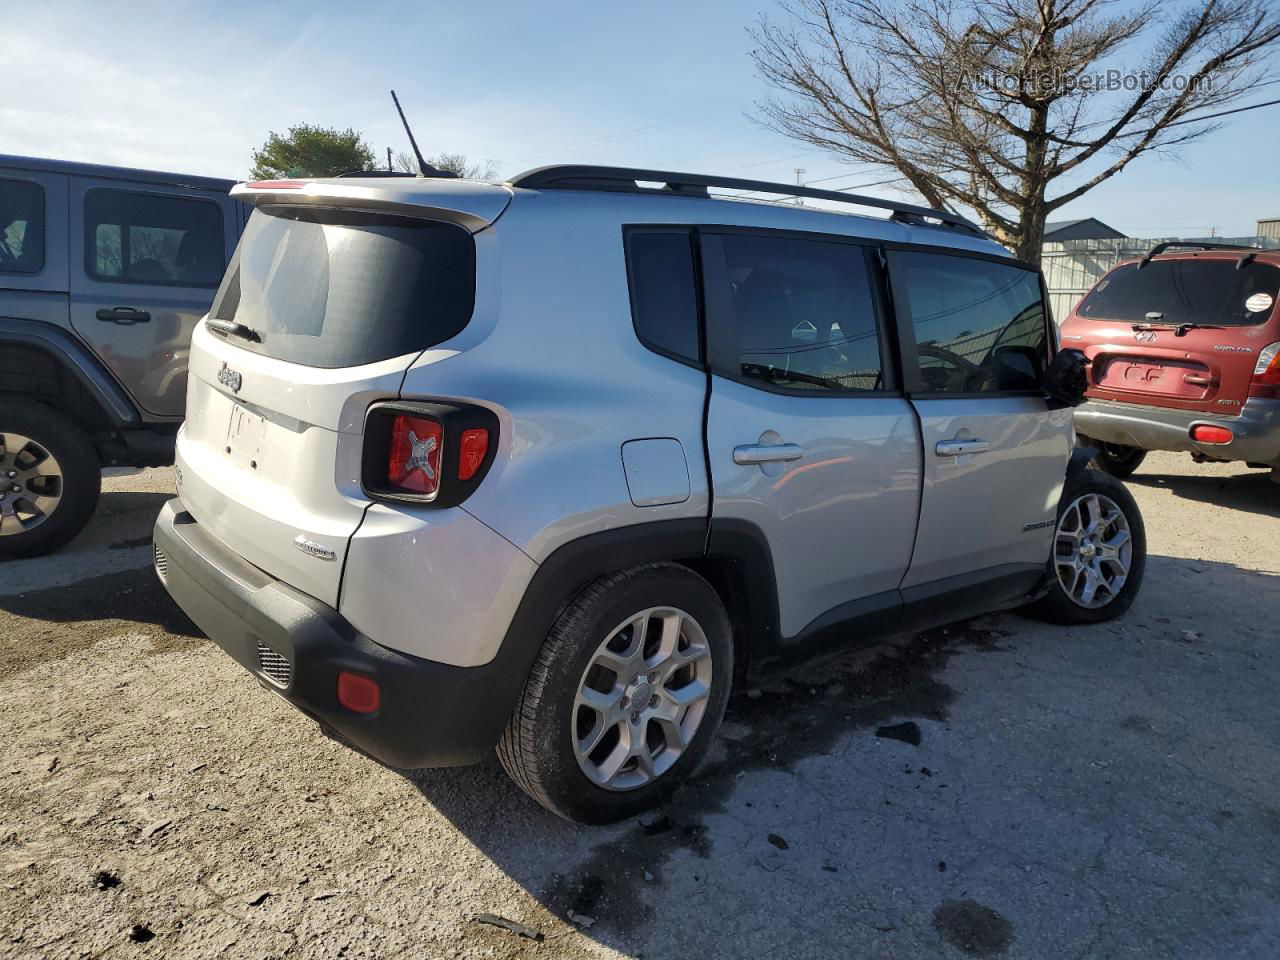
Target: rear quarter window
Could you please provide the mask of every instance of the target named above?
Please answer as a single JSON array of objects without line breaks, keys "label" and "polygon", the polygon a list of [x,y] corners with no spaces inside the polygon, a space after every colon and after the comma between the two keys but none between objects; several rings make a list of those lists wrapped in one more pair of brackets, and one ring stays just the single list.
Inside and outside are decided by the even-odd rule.
[{"label": "rear quarter window", "polygon": [[40,272],[44,265],[44,191],[38,184],[28,181],[0,179],[0,273],[32,274]]},{"label": "rear quarter window", "polygon": [[1243,326],[1262,323],[1270,316],[1280,289],[1280,268],[1253,260],[1238,267],[1238,258],[1181,258],[1165,260],[1152,260],[1140,268],[1138,263],[1121,264],[1101,280],[1077,307],[1076,314],[1083,318],[1137,323],[1157,321],[1170,324],[1193,323],[1226,326]]},{"label": "rear quarter window", "polygon": [[251,216],[211,309],[211,316],[245,325],[261,339],[257,342],[236,337],[236,345],[273,358],[315,367],[330,368],[361,365],[420,351],[451,338],[464,329],[473,313],[476,275],[475,245],[470,233],[455,224],[351,210],[307,209],[278,206],[258,208]]}]

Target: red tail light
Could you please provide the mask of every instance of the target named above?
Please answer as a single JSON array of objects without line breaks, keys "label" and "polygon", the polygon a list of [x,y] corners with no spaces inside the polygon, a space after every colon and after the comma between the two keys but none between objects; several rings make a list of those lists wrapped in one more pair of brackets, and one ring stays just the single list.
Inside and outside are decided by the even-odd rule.
[{"label": "red tail light", "polygon": [[439,487],[443,430],[440,422],[432,419],[401,414],[392,419],[386,478],[393,489],[426,497],[434,496]]},{"label": "red tail light", "polygon": [[1207,444],[1228,444],[1234,439],[1234,435],[1230,429],[1221,426],[1202,424],[1191,427],[1190,437],[1197,442]]},{"label": "red tail light", "polygon": [[1263,348],[1258,354],[1248,395],[1253,396],[1280,399],[1280,342],[1275,342]]},{"label": "red tail light", "polygon": [[340,705],[354,712],[368,714],[375,713],[380,705],[380,688],[374,680],[362,675],[343,671],[337,675],[337,698]]},{"label": "red tail light", "polygon": [[488,450],[489,440],[488,430],[483,428],[474,428],[463,431],[460,438],[457,474],[459,480],[468,480],[475,476],[483,463]]},{"label": "red tail light", "polygon": [[494,413],[478,406],[429,401],[392,401],[373,405],[366,416],[361,480],[364,491],[374,498],[410,502],[422,507],[449,507],[461,503],[480,485],[494,458],[500,422]]}]

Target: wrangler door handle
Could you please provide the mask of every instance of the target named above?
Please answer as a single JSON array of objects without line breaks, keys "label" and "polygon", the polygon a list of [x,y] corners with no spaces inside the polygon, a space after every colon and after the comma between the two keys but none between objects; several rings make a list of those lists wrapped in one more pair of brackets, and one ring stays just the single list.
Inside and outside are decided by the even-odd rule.
[{"label": "wrangler door handle", "polygon": [[110,308],[104,308],[96,311],[96,318],[100,321],[109,322],[127,326],[151,321],[151,316],[149,312],[125,306]]},{"label": "wrangler door handle", "polygon": [[803,449],[798,444],[785,443],[781,444],[751,444],[735,446],[733,450],[733,459],[736,464],[743,465],[755,465],[773,462],[787,462],[797,460],[803,457]]},{"label": "wrangler door handle", "polygon": [[936,455],[944,457],[956,457],[961,455],[982,453],[988,450],[988,442],[981,439],[956,439],[937,442],[935,449]]}]

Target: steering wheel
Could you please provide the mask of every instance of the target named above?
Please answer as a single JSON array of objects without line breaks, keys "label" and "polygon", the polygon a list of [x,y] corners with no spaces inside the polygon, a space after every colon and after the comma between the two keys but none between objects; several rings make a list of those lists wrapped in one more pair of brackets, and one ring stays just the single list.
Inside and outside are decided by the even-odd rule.
[{"label": "steering wheel", "polygon": [[[917,346],[917,354],[922,357],[931,357],[951,366],[954,371],[932,369],[946,378],[946,382],[940,382],[936,376],[930,376],[931,369],[922,367],[921,374],[927,385],[933,390],[960,392],[968,390],[975,377],[980,380],[986,377],[983,368],[953,351],[931,344]],[[955,388],[951,388],[952,378],[958,375]]]}]

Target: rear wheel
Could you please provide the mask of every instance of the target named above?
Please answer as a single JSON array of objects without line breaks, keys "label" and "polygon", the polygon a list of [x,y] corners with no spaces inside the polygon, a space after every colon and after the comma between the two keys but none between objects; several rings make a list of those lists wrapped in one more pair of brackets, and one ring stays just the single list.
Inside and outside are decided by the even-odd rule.
[{"label": "rear wheel", "polygon": [[1147,455],[1147,451],[1141,448],[1119,444],[1101,442],[1082,438],[1083,445],[1095,447],[1099,451],[1092,462],[1095,467],[1116,478],[1123,479],[1133,474],[1142,463]]},{"label": "rear wheel", "polygon": [[1137,504],[1122,482],[1096,471],[1084,470],[1069,481],[1060,504],[1049,566],[1051,586],[1047,594],[1027,609],[1030,614],[1055,622],[1067,624],[1099,623],[1117,617],[1128,609],[1138,592],[1144,574],[1146,554],[1145,528]]},{"label": "rear wheel", "polygon": [[700,576],[677,564],[652,564],[602,578],[583,591],[567,608],[549,634],[497,750],[504,769],[523,790],[553,813],[577,822],[606,823],[634,815],[664,800],[694,769],[706,751],[723,716],[733,673],[732,643],[727,615],[714,589]]},{"label": "rear wheel", "polygon": [[101,476],[98,460],[84,433],[68,418],[48,406],[20,397],[5,396],[0,401],[0,558],[15,558],[49,553],[67,543],[81,531],[91,517],[100,492]]}]

